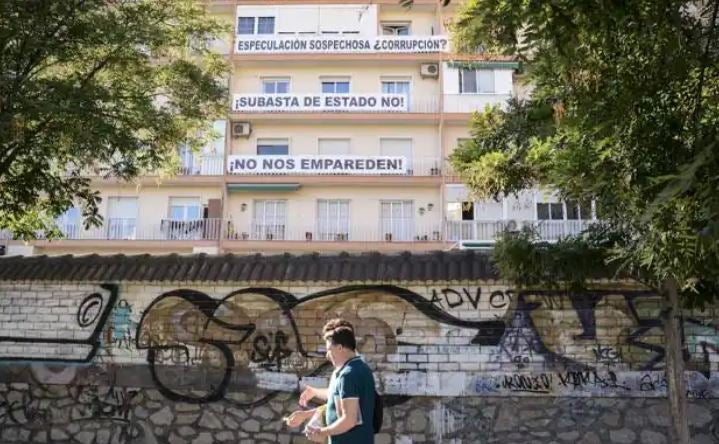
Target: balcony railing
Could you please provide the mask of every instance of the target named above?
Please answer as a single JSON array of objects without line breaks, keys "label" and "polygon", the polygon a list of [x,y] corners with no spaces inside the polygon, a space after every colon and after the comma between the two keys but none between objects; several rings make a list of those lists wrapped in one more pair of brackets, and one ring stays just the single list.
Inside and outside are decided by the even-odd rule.
[{"label": "balcony railing", "polygon": [[429,157],[410,159],[399,156],[355,156],[333,155],[303,155],[291,156],[229,155],[228,160],[228,174],[246,176],[277,176],[286,175],[325,176],[329,175],[346,176],[441,176],[442,172],[443,161],[437,157]]},{"label": "balcony railing", "polygon": [[446,233],[448,241],[470,241],[493,242],[505,231],[515,231],[525,228],[533,229],[539,241],[555,241],[573,235],[577,235],[599,221],[593,220],[526,220],[522,221],[514,220],[489,220],[487,221],[447,221],[446,226]]},{"label": "balcony railing", "polygon": [[[291,221],[270,223],[257,220],[246,223],[234,222],[230,220],[214,219],[179,220],[165,219],[153,224],[141,224],[134,218],[112,218],[106,220],[102,226],[87,230],[79,224],[66,224],[59,227],[67,240],[162,241],[216,241],[221,239],[233,241],[291,241],[314,242],[374,242],[386,243],[409,242],[432,242],[447,243],[470,241],[492,243],[506,230],[515,231],[527,226],[534,230],[537,240],[552,241],[579,233],[600,221],[592,220],[587,221],[577,220],[543,221],[530,220],[448,221],[443,224],[423,224],[414,219],[383,220],[374,224],[355,226],[348,222],[340,223],[336,221],[325,222],[313,221],[307,226],[296,220]],[[0,238],[12,239],[11,233],[5,231]]]},{"label": "balcony railing", "polygon": [[189,155],[189,156],[181,156],[181,165],[178,175],[183,176],[191,176],[200,175],[204,176],[217,175],[223,175],[223,169],[222,167],[224,160],[223,154],[204,154],[200,156]]},{"label": "balcony railing", "polygon": [[503,109],[506,105],[506,101],[510,99],[511,94],[444,94],[444,112],[449,113],[471,113],[477,111],[483,111],[487,105],[500,105]]},{"label": "balcony railing", "polygon": [[303,227],[293,227],[285,223],[265,223],[257,221],[251,222],[249,226],[245,226],[229,221],[225,221],[224,236],[226,240],[249,241],[292,241],[315,242],[437,242],[442,241],[442,231],[440,225],[423,225],[417,224],[412,220],[403,220],[392,223],[386,222],[377,224],[382,228],[372,227],[360,227],[347,225],[331,229],[325,226],[321,228],[309,226]]},{"label": "balcony railing", "polygon": [[66,240],[216,240],[220,238],[222,223],[221,219],[208,219],[182,220],[164,219],[154,224],[139,224],[136,218],[108,218],[101,226],[86,229],[79,224],[66,224],[59,226]]},{"label": "balcony railing", "polygon": [[358,54],[394,53],[437,53],[450,51],[450,42],[447,36],[434,35],[418,36],[404,36],[314,35],[251,35],[237,34],[235,38],[235,54],[291,54],[316,53],[320,54],[333,53]]}]

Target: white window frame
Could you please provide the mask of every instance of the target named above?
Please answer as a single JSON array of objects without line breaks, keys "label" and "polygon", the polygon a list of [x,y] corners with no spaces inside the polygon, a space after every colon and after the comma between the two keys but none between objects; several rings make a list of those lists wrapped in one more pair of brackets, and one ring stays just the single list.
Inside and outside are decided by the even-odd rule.
[{"label": "white window frame", "polygon": [[[238,35],[273,35],[277,34],[277,17],[274,15],[246,15],[244,16],[238,16],[236,19],[236,31]],[[261,18],[271,18],[274,20],[273,25],[273,32],[260,34],[258,33],[259,29],[259,22]],[[252,33],[240,34],[239,31],[239,25],[240,19],[244,18],[253,18],[253,26]]]},{"label": "white window frame", "polygon": [[[320,94],[352,94],[352,85],[351,76],[345,77],[320,77]],[[348,82],[348,93],[339,93],[335,92],[327,93],[323,92],[323,83],[329,83],[331,82],[335,83],[335,87],[334,88],[336,92],[336,84],[337,83],[344,82]]]},{"label": "white window frame", "polygon": [[[472,95],[485,94],[497,94],[496,81],[496,70],[489,68],[459,68],[458,73],[459,93],[462,94]],[[479,71],[490,71],[492,74],[492,91],[484,91],[480,90],[480,84]],[[476,89],[474,92],[470,92],[464,91],[463,82],[464,71],[474,71],[475,79],[475,83]]]},{"label": "white window frame", "polygon": [[[54,220],[66,239],[78,239],[82,224],[82,211],[80,207],[74,205],[69,208],[61,215]],[[76,213],[76,215],[72,215],[69,213]]]},{"label": "white window frame", "polygon": [[[252,233],[251,235],[253,240],[284,240],[286,236],[288,209],[288,201],[285,199],[255,199],[253,203]],[[277,216],[279,207],[283,208],[281,221]],[[274,213],[268,212],[268,205],[274,206]]]},{"label": "white window frame", "polygon": [[[386,241],[413,241],[416,229],[415,223],[414,204],[414,200],[402,199],[384,199],[380,201],[380,227],[382,239]],[[402,216],[395,220],[393,214],[393,210],[395,205],[400,205],[402,209]],[[389,213],[389,219],[384,218],[383,207],[390,204]],[[397,222],[402,233],[395,233],[395,229],[398,227]],[[391,238],[387,237],[391,234]]]},{"label": "white window frame", "polygon": [[[317,199],[317,240],[330,241],[345,241],[350,240],[351,224],[351,201],[348,199]],[[330,210],[332,205],[337,206],[337,211],[335,220],[331,220],[329,216]],[[346,212],[347,216],[345,221],[341,216],[342,206],[346,206]],[[321,207],[325,205],[324,209]]]},{"label": "white window frame", "polygon": [[[290,138],[257,138],[255,146],[255,155],[271,155],[269,154],[259,154],[259,146],[262,145],[276,146],[287,145],[287,154],[285,155],[290,155],[291,149],[290,142]],[[281,153],[277,155],[282,155]]]},{"label": "white window frame", "polygon": [[317,151],[318,155],[322,155],[321,146],[323,141],[346,141],[348,146],[348,153],[344,154],[327,154],[330,155],[350,155],[352,152],[352,138],[330,137],[319,137],[317,144]]},{"label": "white window frame", "polygon": [[[185,221],[202,219],[202,211],[203,207],[199,196],[170,196],[168,200],[167,219]],[[172,212],[173,207],[182,208],[183,216],[179,219],[174,218]],[[198,208],[198,213],[197,218],[188,218],[188,208]]]},{"label": "white window frame", "polygon": [[394,28],[395,31],[401,27],[407,27],[407,32],[406,36],[412,36],[412,21],[381,21],[380,24],[380,34],[386,36],[402,36],[402,34],[398,34],[397,32],[385,33],[385,27]]},{"label": "white window frame", "polygon": [[[137,225],[139,210],[139,198],[132,196],[108,196],[107,217],[107,239],[135,239],[137,234]],[[132,217],[125,217],[125,214],[120,217],[111,217],[110,211],[113,207],[112,202],[119,202],[124,200],[127,201],[134,201],[135,213]]]},{"label": "white window frame", "polygon": [[291,77],[261,77],[260,81],[261,87],[261,94],[284,94],[282,93],[269,93],[265,92],[265,82],[275,82],[275,91],[276,89],[276,82],[287,82],[287,94],[291,93],[292,87]]}]

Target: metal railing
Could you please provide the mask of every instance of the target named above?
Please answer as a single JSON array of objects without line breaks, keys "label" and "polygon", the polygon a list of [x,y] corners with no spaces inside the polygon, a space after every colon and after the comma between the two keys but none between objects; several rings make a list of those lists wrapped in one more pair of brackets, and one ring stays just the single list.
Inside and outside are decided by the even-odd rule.
[{"label": "metal railing", "polygon": [[219,240],[222,224],[222,219],[206,219],[184,220],[162,219],[160,223],[148,224],[139,224],[136,218],[110,218],[105,220],[101,226],[87,229],[78,224],[64,224],[59,227],[65,239],[70,240]]},{"label": "metal railing", "polygon": [[189,156],[181,157],[181,164],[178,175],[182,176],[203,175],[223,175],[224,154],[206,154],[195,156],[194,154]]},{"label": "metal railing", "polygon": [[377,224],[385,227],[359,227],[348,224],[344,227],[337,227],[337,229],[320,228],[309,226],[292,227],[287,224],[269,224],[257,222],[252,222],[248,227],[226,220],[224,233],[225,239],[243,241],[293,241],[316,242],[442,242],[442,231],[440,225],[419,225],[409,221],[393,224]]},{"label": "metal railing", "polygon": [[483,111],[487,105],[500,105],[503,109],[511,96],[510,94],[494,94],[488,93],[486,94],[445,94],[443,107],[445,113],[469,113],[477,111]]},{"label": "metal railing", "polygon": [[[349,223],[311,221],[307,226],[294,220],[283,223],[265,223],[258,221],[243,223],[220,219],[206,219],[184,220],[165,219],[153,224],[140,224],[136,218],[112,218],[105,220],[101,226],[86,229],[79,224],[64,224],[59,227],[67,240],[106,240],[127,241],[142,240],[175,241],[227,240],[238,241],[293,241],[316,242],[454,242],[471,241],[493,243],[504,231],[516,231],[529,228],[534,232],[537,240],[552,241],[578,234],[601,221],[593,220],[498,220],[476,221],[447,221],[443,224],[422,224],[414,220],[381,221],[367,226],[354,226]],[[12,234],[6,230],[0,233],[0,239],[12,239]],[[38,239],[44,238],[39,232]]]},{"label": "metal railing", "polygon": [[446,221],[446,236],[448,241],[471,241],[494,242],[504,231],[517,231],[523,229],[531,229],[535,234],[538,240],[545,241],[555,241],[570,236],[579,234],[594,224],[601,223],[596,220],[488,220],[484,221]]}]

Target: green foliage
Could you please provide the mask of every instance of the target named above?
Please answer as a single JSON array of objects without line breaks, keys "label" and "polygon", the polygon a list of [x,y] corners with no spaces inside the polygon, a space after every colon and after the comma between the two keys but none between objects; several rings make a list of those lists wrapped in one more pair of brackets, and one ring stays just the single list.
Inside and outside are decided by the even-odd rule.
[{"label": "green foliage", "polygon": [[523,287],[540,286],[544,288],[556,288],[563,285],[574,291],[584,289],[587,281],[591,279],[605,277],[613,272],[607,265],[607,250],[595,244],[589,238],[569,238],[557,243],[536,242],[535,234],[530,231],[523,231],[519,233],[505,233],[497,243],[492,253],[494,262],[502,276]]},{"label": "green foliage", "polygon": [[536,181],[538,172],[531,165],[522,162],[539,138],[546,137],[554,132],[552,121],[552,109],[550,105],[542,103],[512,99],[507,104],[507,111],[502,111],[498,106],[488,107],[482,113],[475,113],[472,123],[471,139],[460,146],[450,155],[450,161],[455,169],[480,199],[492,198],[497,199],[504,194],[521,191]]},{"label": "green foliage", "polygon": [[228,71],[225,62],[198,43],[227,31],[221,24],[207,17],[201,4],[193,0],[5,0],[0,3],[0,229],[11,229],[18,237],[29,238],[39,231],[51,236],[57,235],[52,220],[73,204],[80,205],[86,224],[99,224],[99,194],[91,189],[87,172],[129,180],[150,171],[171,171],[178,143],[186,141],[193,147],[202,143],[200,134],[225,107],[226,89],[221,79]]},{"label": "green foliage", "polygon": [[[496,53],[515,54],[525,62],[527,80],[535,86],[532,100],[520,106],[511,103],[504,111],[488,110],[474,120],[474,141],[451,159],[477,196],[499,197],[529,186],[552,185],[564,198],[585,201],[593,198],[608,229],[600,247],[606,249],[606,259],[657,289],[666,279],[676,279],[687,302],[693,304],[714,299],[719,280],[719,151],[719,49],[716,26],[719,2],[689,3],[682,1],[635,0],[627,2],[555,2],[503,0],[470,0],[463,6],[457,22],[457,44],[471,49],[479,44]],[[547,102],[553,104],[550,127],[530,125],[525,116],[533,109],[544,117]],[[556,254],[564,254],[562,245],[556,246]],[[512,120],[522,124],[508,126]]]}]

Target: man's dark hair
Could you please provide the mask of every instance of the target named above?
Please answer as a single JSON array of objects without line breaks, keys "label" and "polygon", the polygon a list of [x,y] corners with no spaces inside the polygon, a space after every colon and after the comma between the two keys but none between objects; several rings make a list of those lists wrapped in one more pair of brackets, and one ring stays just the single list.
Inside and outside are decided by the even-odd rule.
[{"label": "man's dark hair", "polygon": [[344,319],[338,318],[327,321],[322,330],[323,334],[325,334],[340,327],[346,327],[353,331],[354,331],[353,325],[348,321]]},{"label": "man's dark hair", "polygon": [[354,331],[349,327],[345,326],[340,326],[332,330],[326,331],[324,334],[324,339],[329,340],[332,344],[341,346],[352,350],[356,350],[356,340],[354,335]]}]

